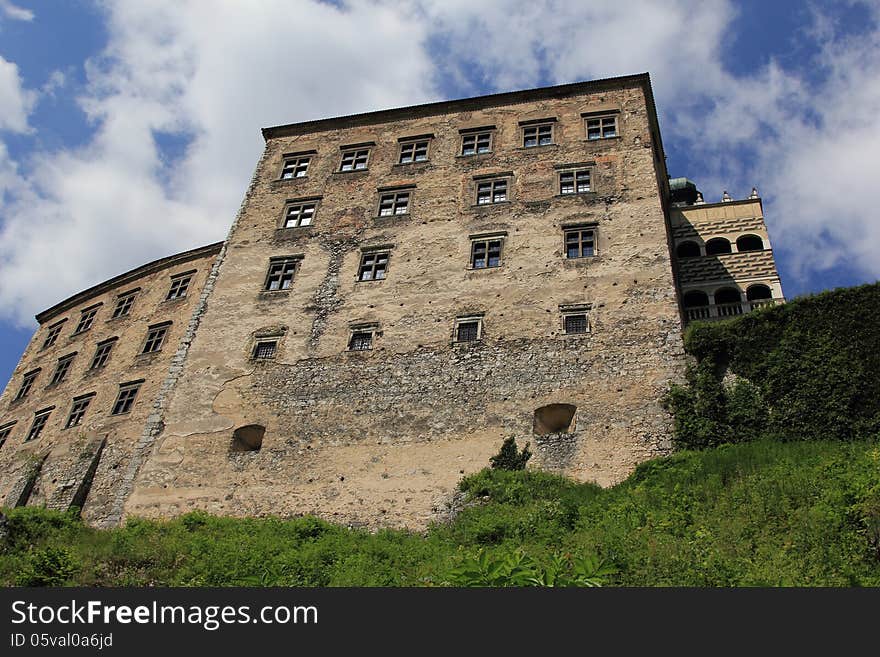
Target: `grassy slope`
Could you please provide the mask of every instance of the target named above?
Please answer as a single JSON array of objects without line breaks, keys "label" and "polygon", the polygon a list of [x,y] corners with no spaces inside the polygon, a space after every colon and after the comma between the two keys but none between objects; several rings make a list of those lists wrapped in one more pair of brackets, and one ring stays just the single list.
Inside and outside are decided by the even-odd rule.
[{"label": "grassy slope", "polygon": [[119,530],[92,531],[67,515],[32,509],[15,509],[10,512],[11,543],[0,557],[0,584],[39,583],[32,573],[61,572],[65,583],[85,585],[438,585],[452,581],[452,569],[482,549],[499,556],[520,549],[541,562],[556,554],[582,555],[597,552],[619,570],[608,583],[632,585],[880,585],[880,555],[876,546],[880,529],[880,440],[848,442],[748,443],[699,452],[686,452],[644,464],[624,484],[605,490],[540,473],[483,471],[463,483],[473,502],[450,524],[435,527],[424,535],[395,531],[367,532],[343,528],[312,519],[223,519],[195,513],[166,523],[134,521]]}]

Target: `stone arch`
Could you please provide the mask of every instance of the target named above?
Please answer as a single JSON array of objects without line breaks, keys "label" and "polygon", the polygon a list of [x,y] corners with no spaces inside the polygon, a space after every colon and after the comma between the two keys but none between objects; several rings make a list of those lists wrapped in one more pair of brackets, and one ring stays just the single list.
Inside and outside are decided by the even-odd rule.
[{"label": "stone arch", "polygon": [[701,253],[699,245],[693,241],[683,241],[677,246],[676,253],[677,257],[682,258],[699,257]]},{"label": "stone arch", "polygon": [[772,293],[769,287],[763,284],[753,284],[747,288],[746,292],[747,298],[750,301],[767,300],[772,299]]},{"label": "stone arch", "polygon": [[230,452],[247,452],[260,451],[265,433],[265,427],[257,424],[250,424],[239,427],[233,432],[232,441],[230,448]]},{"label": "stone arch", "polygon": [[575,423],[574,421],[577,408],[575,405],[564,403],[551,403],[538,408],[534,411],[533,420],[533,431],[536,436],[543,436],[558,433],[569,433],[573,431]]},{"label": "stone arch", "polygon": [[714,296],[715,305],[735,303],[742,303],[742,296],[740,290],[730,287],[724,287],[715,291]]},{"label": "stone arch", "polygon": [[748,234],[738,237],[736,241],[738,252],[759,251],[764,249],[764,244],[762,239],[760,236],[752,234]]},{"label": "stone arch", "polygon": [[732,252],[732,249],[730,241],[722,237],[714,238],[707,241],[705,246],[707,255],[728,254]]},{"label": "stone arch", "polygon": [[709,298],[705,291],[693,290],[684,294],[682,303],[685,308],[703,307],[709,305]]}]

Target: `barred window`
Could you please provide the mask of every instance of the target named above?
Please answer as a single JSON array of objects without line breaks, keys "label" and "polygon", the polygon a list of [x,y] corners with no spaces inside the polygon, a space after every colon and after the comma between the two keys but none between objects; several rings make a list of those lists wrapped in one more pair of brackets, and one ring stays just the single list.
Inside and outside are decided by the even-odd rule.
[{"label": "barred window", "polygon": [[272,359],[275,357],[277,349],[277,340],[266,340],[257,342],[253,351],[252,357],[257,360],[265,360]]},{"label": "barred window", "polygon": [[64,356],[58,360],[55,370],[51,378],[49,386],[61,383],[66,376],[76,354],[75,353]]},{"label": "barred window", "polygon": [[45,349],[54,345],[61,332],[64,321],[55,324],[49,327],[44,341],[41,348]]},{"label": "barred window", "polygon": [[94,396],[94,393],[90,395],[77,398],[75,398],[72,403],[71,410],[64,428],[70,428],[81,424],[87,409],[89,406]]},{"label": "barred window", "polygon": [[271,258],[264,286],[264,289],[268,291],[275,291],[286,290],[290,288],[294,279],[299,258],[283,257]]},{"label": "barred window", "polygon": [[51,408],[50,410],[39,411],[36,413],[30,429],[25,439],[25,442],[31,441],[37,439],[43,430],[47,422],[51,412]]},{"label": "barred window", "polygon": [[353,149],[344,151],[343,150],[340,171],[346,171],[363,170],[367,169],[369,155],[370,149]]},{"label": "barred window", "polygon": [[372,252],[362,254],[358,275],[358,281],[381,280],[385,278],[389,259],[389,252]]},{"label": "barred window", "polygon": [[425,139],[401,143],[399,162],[402,164],[423,161],[427,160],[427,158],[429,140]]},{"label": "barred window", "polygon": [[314,217],[316,207],[316,203],[300,203],[288,205],[285,212],[284,227],[287,228],[306,226],[311,225]]},{"label": "barred window", "polygon": [[505,202],[507,199],[507,179],[502,178],[479,182],[477,186],[477,204],[482,205]]},{"label": "barred window", "polygon": [[349,344],[349,351],[364,351],[372,349],[373,337],[374,331],[370,330],[356,330],[351,333]]},{"label": "barred window", "polygon": [[393,192],[385,193],[380,196],[379,212],[379,216],[389,216],[407,214],[409,213],[410,197],[410,191],[403,192]]},{"label": "barred window", "polygon": [[167,333],[170,323],[149,327],[148,332],[142,352],[142,354],[153,353],[160,351]]},{"label": "barred window", "polygon": [[90,329],[98,311],[98,307],[93,307],[83,310],[81,313],[80,319],[76,328],[73,334],[80,334]]},{"label": "barred window", "polygon": [[592,117],[586,119],[586,124],[587,138],[590,140],[595,140],[613,137],[617,136],[617,115],[607,115],[609,116]]},{"label": "barred window", "polygon": [[97,347],[89,368],[91,370],[96,370],[105,366],[108,361],[117,338],[112,338],[112,339],[98,343]]},{"label": "barred window", "polygon": [[117,398],[112,408],[111,415],[119,415],[128,413],[133,405],[142,382],[127,384],[121,384]]},{"label": "barred window", "polygon": [[129,315],[137,293],[134,291],[122,294],[117,297],[117,301],[112,316],[113,319]]},{"label": "barred window", "polygon": [[478,239],[472,241],[471,258],[471,268],[476,269],[499,267],[501,263],[501,259],[502,239]]},{"label": "barred window", "polygon": [[282,180],[304,177],[307,175],[308,168],[310,163],[311,157],[305,156],[303,157],[289,157],[284,159],[282,168],[281,177]]},{"label": "barred window", "polygon": [[38,368],[37,370],[27,373],[23,376],[22,383],[14,399],[16,401],[25,398],[29,393],[40,371]]},{"label": "barred window", "polygon": [[461,155],[471,155],[491,152],[491,131],[462,135],[462,142]]},{"label": "barred window", "polygon": [[553,124],[541,124],[539,125],[532,125],[523,127],[523,146],[527,148],[552,144]]},{"label": "barred window", "polygon": [[456,318],[454,330],[454,340],[459,343],[472,342],[480,340],[482,336],[482,317],[471,316]]},{"label": "barred window", "polygon": [[566,257],[570,259],[577,258],[590,257],[595,255],[595,246],[596,232],[595,228],[578,228],[564,231],[565,241]]},{"label": "barred window", "polygon": [[1,449],[9,437],[16,422],[12,422],[0,427],[0,447]]},{"label": "barred window", "polygon": [[172,278],[170,288],[165,300],[171,300],[185,297],[192,278],[192,273],[181,275]]},{"label": "barred window", "polygon": [[567,334],[580,334],[587,333],[589,329],[588,321],[586,313],[568,313],[563,315],[563,322],[564,332]]},{"label": "barred window", "polygon": [[559,176],[560,188],[560,194],[564,195],[569,194],[577,194],[591,192],[591,172],[587,169],[583,170],[567,171],[560,172]]}]

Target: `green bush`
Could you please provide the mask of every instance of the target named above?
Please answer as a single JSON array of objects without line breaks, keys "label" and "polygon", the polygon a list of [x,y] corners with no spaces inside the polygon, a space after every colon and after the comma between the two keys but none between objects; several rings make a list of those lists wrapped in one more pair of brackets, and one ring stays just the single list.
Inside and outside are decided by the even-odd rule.
[{"label": "green bush", "polygon": [[69,550],[63,547],[50,546],[35,550],[29,554],[22,569],[17,575],[16,584],[20,586],[61,586],[69,583],[70,579],[78,570],[77,563]]},{"label": "green bush", "polygon": [[519,452],[514,437],[508,437],[504,441],[497,455],[490,457],[490,461],[492,469],[508,470],[513,471],[525,469],[527,463],[531,456],[528,442]]}]

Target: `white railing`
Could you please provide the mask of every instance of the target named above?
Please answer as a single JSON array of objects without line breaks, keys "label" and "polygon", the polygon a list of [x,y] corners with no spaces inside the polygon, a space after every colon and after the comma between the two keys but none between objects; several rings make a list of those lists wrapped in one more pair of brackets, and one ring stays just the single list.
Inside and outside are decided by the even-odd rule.
[{"label": "white railing", "polygon": [[706,321],[711,321],[725,319],[741,315],[760,307],[773,306],[777,301],[773,299],[762,299],[752,301],[717,304],[687,308],[685,310],[686,317],[687,321],[699,320]]}]

